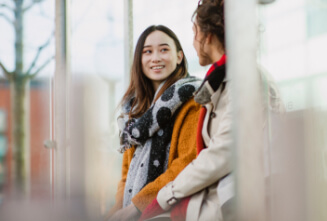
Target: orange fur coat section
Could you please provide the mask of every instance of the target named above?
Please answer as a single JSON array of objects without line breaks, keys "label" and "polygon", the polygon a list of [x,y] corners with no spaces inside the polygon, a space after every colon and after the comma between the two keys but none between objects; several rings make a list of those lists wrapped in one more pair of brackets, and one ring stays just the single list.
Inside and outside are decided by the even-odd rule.
[{"label": "orange fur coat section", "polygon": [[[133,204],[142,212],[155,198],[160,189],[175,178],[192,160],[196,158],[196,127],[200,109],[200,105],[196,103],[192,98],[183,105],[179,111],[176,117],[173,129],[169,154],[167,170],[153,181],[149,183],[137,194],[132,199]],[[118,188],[116,196],[116,204],[110,211],[110,215],[122,208],[124,189],[128,171],[135,149],[134,147],[133,147],[124,152],[123,156],[122,171],[122,177],[118,185]]]}]

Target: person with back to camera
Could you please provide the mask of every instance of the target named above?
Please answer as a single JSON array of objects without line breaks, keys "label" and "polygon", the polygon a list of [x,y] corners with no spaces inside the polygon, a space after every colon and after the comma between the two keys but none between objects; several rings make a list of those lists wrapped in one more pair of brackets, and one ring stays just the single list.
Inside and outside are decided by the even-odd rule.
[{"label": "person with back to camera", "polygon": [[175,34],[167,27],[160,25],[148,27],[141,35],[138,40],[135,51],[131,74],[130,84],[121,102],[122,112],[118,119],[121,143],[120,150],[123,154],[122,177],[118,185],[118,190],[116,196],[116,203],[105,218],[110,221],[123,220],[137,220],[142,212],[155,198],[159,190],[176,177],[196,156],[196,125],[201,107],[192,99],[195,91],[199,88],[201,81],[194,77],[190,77],[187,72],[187,62],[180,43]]}]

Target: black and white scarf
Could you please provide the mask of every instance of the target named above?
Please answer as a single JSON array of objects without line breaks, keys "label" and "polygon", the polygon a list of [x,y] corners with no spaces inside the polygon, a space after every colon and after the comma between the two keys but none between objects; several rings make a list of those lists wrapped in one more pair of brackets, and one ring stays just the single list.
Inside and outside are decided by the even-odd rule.
[{"label": "black and white scarf", "polygon": [[177,111],[185,102],[191,98],[202,82],[194,77],[187,77],[177,81],[167,89],[163,93],[139,119],[129,119],[128,113],[131,111],[131,100],[124,103],[122,113],[118,119],[118,123],[120,131],[120,139],[121,141],[119,151],[122,153],[134,145],[136,148],[129,169],[125,186],[123,207],[130,205],[133,196],[137,194],[145,185],[153,181],[167,169],[168,158],[173,127],[174,122]]}]

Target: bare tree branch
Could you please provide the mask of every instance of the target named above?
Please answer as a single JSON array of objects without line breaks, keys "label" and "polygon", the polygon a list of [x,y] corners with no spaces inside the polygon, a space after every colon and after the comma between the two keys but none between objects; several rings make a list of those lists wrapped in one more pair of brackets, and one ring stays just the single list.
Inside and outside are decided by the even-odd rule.
[{"label": "bare tree branch", "polygon": [[27,72],[27,75],[29,75],[34,67],[35,67],[35,65],[38,59],[40,54],[41,54],[42,50],[49,45],[52,37],[53,37],[54,33],[53,31],[51,35],[49,38],[45,43],[46,44],[41,45],[38,49],[37,53],[32,63]]},{"label": "bare tree branch", "polygon": [[23,11],[24,12],[28,11],[28,10],[38,3],[40,3],[44,1],[45,0],[34,0],[31,4],[24,8]]},{"label": "bare tree branch", "polygon": [[49,21],[53,21],[54,18],[48,15],[49,14],[45,12],[44,8],[45,7],[40,5],[40,11],[39,15],[46,19],[51,20]]},{"label": "bare tree branch", "polygon": [[0,8],[6,8],[12,11],[14,11],[14,8],[13,8],[6,4],[0,4]]},{"label": "bare tree branch", "polygon": [[31,4],[23,9],[23,12],[26,12],[27,11],[35,5],[35,3],[31,3]]},{"label": "bare tree branch", "polygon": [[12,72],[9,72],[6,68],[2,63],[0,60],[0,66],[2,69],[5,76],[8,80],[10,80],[12,76]]},{"label": "bare tree branch", "polygon": [[0,13],[0,17],[2,17],[9,22],[9,23],[14,24],[14,23],[6,14],[2,13]]},{"label": "bare tree branch", "polygon": [[50,57],[47,61],[46,59],[46,63],[45,61],[44,64],[39,67],[34,73],[27,76],[29,79],[32,79],[44,68],[53,60],[55,56]]}]

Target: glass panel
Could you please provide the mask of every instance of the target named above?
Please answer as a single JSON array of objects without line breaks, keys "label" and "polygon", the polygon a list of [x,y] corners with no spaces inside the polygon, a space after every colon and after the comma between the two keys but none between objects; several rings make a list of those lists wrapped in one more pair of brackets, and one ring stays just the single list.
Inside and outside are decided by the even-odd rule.
[{"label": "glass panel", "polygon": [[[67,161],[68,178],[67,185],[72,198],[75,190],[81,188],[82,194],[85,193],[87,208],[92,212],[104,214],[114,205],[118,182],[121,176],[121,161],[122,155],[116,151],[119,146],[117,125],[116,120],[118,112],[116,108],[121,98],[129,80],[129,69],[124,62],[124,34],[124,27],[125,23],[124,18],[124,1],[110,1],[104,2],[100,0],[89,0],[85,1],[71,1],[70,25],[71,65],[71,76],[72,98],[69,123],[72,128],[70,137],[71,141],[70,152]],[[189,62],[190,74],[203,77],[206,69],[199,66],[195,51],[192,45],[193,38],[191,17],[197,3],[191,4],[185,1],[134,1],[133,10],[133,38],[134,46],[142,31],[151,24],[165,24],[176,32],[182,43]],[[181,6],[189,5],[185,10],[178,10]],[[77,155],[84,157],[82,161],[77,159]],[[170,10],[173,4],[175,10]]]},{"label": "glass panel", "polygon": [[327,135],[326,118],[327,111],[326,106],[326,94],[327,64],[324,60],[327,56],[327,31],[326,27],[327,4],[326,0],[291,0],[289,1],[276,1],[272,4],[259,7],[260,39],[259,62],[277,82],[286,111],[282,119],[277,120],[271,113],[268,133],[269,141],[269,163],[270,167],[269,186],[269,210],[271,220],[326,220],[327,214],[321,205],[326,205],[327,200],[326,183],[326,139]]},{"label": "glass panel", "polygon": [[44,141],[49,140],[51,128],[50,116],[51,90],[50,83],[54,73],[54,1],[50,0],[38,1],[14,1],[4,0],[0,6],[0,24],[1,28],[0,43],[0,113],[1,117],[0,124],[0,195],[3,194],[2,204],[17,196],[30,199],[49,199],[51,195],[51,180],[49,175],[50,167],[50,151],[44,147]]},{"label": "glass panel", "polygon": [[[71,114],[71,122],[73,130],[71,131],[72,145],[69,160],[70,172],[68,185],[72,194],[78,184],[86,198],[86,207],[91,214],[103,214],[113,206],[117,184],[120,178],[121,164],[121,156],[117,151],[119,144],[116,120],[117,115],[116,108],[123,94],[125,85],[128,80],[125,73],[128,69],[124,65],[124,1],[117,1],[87,0],[83,1],[73,0],[71,4],[70,24],[71,60],[71,83],[73,100]],[[84,160],[81,165],[77,166],[78,159],[74,157],[77,151]],[[73,171],[80,171],[80,178],[76,178]],[[82,131],[77,128],[82,118]],[[81,178],[81,184],[76,183]],[[81,142],[81,146],[76,145]]]}]

